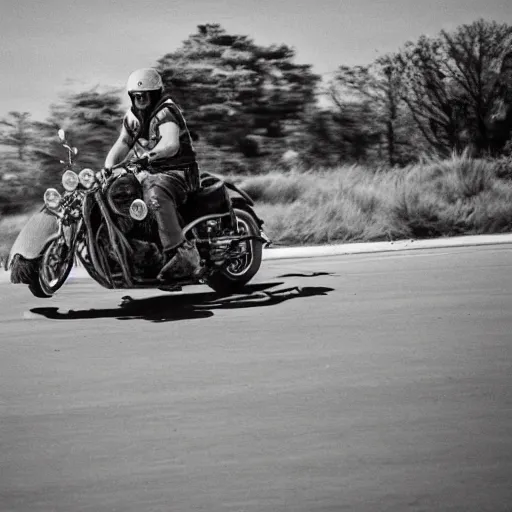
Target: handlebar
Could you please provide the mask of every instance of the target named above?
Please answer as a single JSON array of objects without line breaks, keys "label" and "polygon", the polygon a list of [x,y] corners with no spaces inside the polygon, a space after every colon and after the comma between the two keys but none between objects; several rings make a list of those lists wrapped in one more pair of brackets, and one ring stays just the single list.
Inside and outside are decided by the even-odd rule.
[{"label": "handlebar", "polygon": [[148,157],[142,157],[144,158],[140,158],[130,159],[128,158],[111,167],[110,171],[112,171],[119,168],[129,166],[135,166],[139,168],[138,171],[142,167],[147,167],[149,163],[149,161]]},{"label": "handlebar", "polygon": [[149,164],[149,160],[147,156],[140,158],[126,158],[121,162],[112,166],[109,171],[113,171],[122,167],[133,166],[137,167],[136,171],[140,171],[142,167],[147,167]]},{"label": "handlebar", "polygon": [[[136,176],[139,172],[148,167],[149,161],[147,157],[142,158],[128,158],[111,167],[109,170],[105,169],[98,173],[97,174],[98,181],[102,182],[104,187],[109,185],[118,175],[112,172],[121,168],[125,168],[127,172],[130,172]],[[98,175],[102,175],[100,179]]]}]

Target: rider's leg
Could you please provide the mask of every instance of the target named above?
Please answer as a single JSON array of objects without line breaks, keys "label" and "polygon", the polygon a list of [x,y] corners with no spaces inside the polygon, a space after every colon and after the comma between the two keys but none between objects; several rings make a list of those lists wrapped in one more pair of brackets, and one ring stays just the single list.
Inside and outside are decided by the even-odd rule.
[{"label": "rider's leg", "polygon": [[178,207],[187,199],[187,186],[183,177],[177,173],[164,174],[150,175],[144,183],[144,199],[154,214],[157,222],[161,241],[166,262],[159,274],[159,279],[187,277],[199,268],[200,258],[196,247],[183,237],[177,211]]},{"label": "rider's leg", "polygon": [[157,222],[160,239],[164,253],[171,251],[184,241],[181,231],[181,227],[176,209],[186,200],[186,189],[184,189],[178,179],[174,179],[164,175],[157,174],[148,176],[143,183],[144,199],[149,208],[153,213]]}]

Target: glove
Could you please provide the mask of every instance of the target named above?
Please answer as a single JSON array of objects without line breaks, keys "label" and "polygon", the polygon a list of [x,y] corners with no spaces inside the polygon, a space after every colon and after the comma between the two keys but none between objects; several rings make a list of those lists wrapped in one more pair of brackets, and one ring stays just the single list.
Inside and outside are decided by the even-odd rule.
[{"label": "glove", "polygon": [[113,172],[111,168],[105,168],[105,167],[101,169],[100,174],[103,181],[105,181],[111,176]]}]

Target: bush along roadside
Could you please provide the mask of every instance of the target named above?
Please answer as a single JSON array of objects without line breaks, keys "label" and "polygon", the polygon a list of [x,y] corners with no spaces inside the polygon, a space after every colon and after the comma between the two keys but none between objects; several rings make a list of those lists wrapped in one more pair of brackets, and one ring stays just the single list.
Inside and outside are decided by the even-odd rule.
[{"label": "bush along roadside", "polygon": [[241,186],[257,200],[259,213],[265,221],[268,234],[278,244],[289,245],[318,244],[344,242],[387,241],[411,238],[426,238],[463,235],[512,232],[512,161],[475,159],[464,156],[454,156],[447,160],[431,160],[404,168],[375,170],[359,166],[351,166],[312,171],[282,173],[275,171],[263,176],[250,177],[241,182]]}]

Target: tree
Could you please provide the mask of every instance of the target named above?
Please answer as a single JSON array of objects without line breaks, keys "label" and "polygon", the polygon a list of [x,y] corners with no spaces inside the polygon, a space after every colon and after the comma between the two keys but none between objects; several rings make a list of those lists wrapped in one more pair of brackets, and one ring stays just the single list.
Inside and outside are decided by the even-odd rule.
[{"label": "tree", "polygon": [[66,153],[57,136],[57,129],[62,128],[66,131],[69,141],[78,148],[79,154],[76,162],[78,167],[90,167],[94,169],[101,169],[107,153],[119,134],[124,113],[121,107],[121,99],[118,91],[110,89],[102,92],[95,88],[90,90],[66,95],[59,102],[52,105],[50,109],[50,116],[45,122],[36,124],[38,139],[35,155],[42,169],[42,185],[54,184],[59,181],[62,169],[59,165],[59,160],[65,159]]},{"label": "tree", "polygon": [[380,146],[384,140],[385,153],[390,166],[405,162],[410,154],[407,141],[411,135],[410,124],[401,96],[402,84],[401,77],[394,63],[392,56],[384,56],[368,66],[340,66],[330,83],[328,89],[329,95],[341,119],[344,117],[344,112],[354,101],[366,106],[365,122],[371,125],[372,141]]},{"label": "tree", "polygon": [[396,55],[394,61],[397,71],[403,78],[404,87],[402,97],[408,106],[417,125],[428,142],[438,153],[446,155],[455,150],[460,151],[469,145],[478,154],[495,150],[491,142],[486,123],[492,107],[492,93],[504,52],[509,49],[512,41],[512,26],[479,20],[469,25],[462,25],[452,33],[443,30],[437,38],[421,37],[417,43],[407,43],[403,50]]},{"label": "tree", "polygon": [[274,45],[267,47],[256,45],[248,36],[228,34],[219,24],[198,25],[198,31],[187,39],[177,51],[167,54],[158,61],[158,68],[166,84],[185,111],[189,126],[209,143],[229,152],[236,151],[256,156],[261,154],[254,141],[248,142],[247,137],[287,138],[287,123],[302,119],[305,111],[315,100],[315,88],[319,78],[311,72],[309,65],[294,64],[295,51],[285,45]]},{"label": "tree", "polygon": [[0,135],[0,144],[15,147],[17,151],[17,156],[20,161],[24,160],[29,146],[32,140],[32,125],[29,118],[32,115],[28,112],[10,111],[8,117],[0,120],[0,125],[8,128],[4,129]]},{"label": "tree", "polygon": [[346,163],[361,163],[376,160],[374,152],[378,150],[380,133],[375,127],[375,114],[371,109],[368,103],[353,102],[345,101],[338,104],[338,110],[323,110],[313,114],[307,126],[307,136],[305,140],[305,149],[302,153],[302,161],[308,165],[332,167]]},{"label": "tree", "polygon": [[512,50],[504,55],[498,76],[494,85],[491,97],[491,105],[490,114],[487,120],[487,127],[492,147],[495,153],[501,149],[509,155],[512,155]]}]

